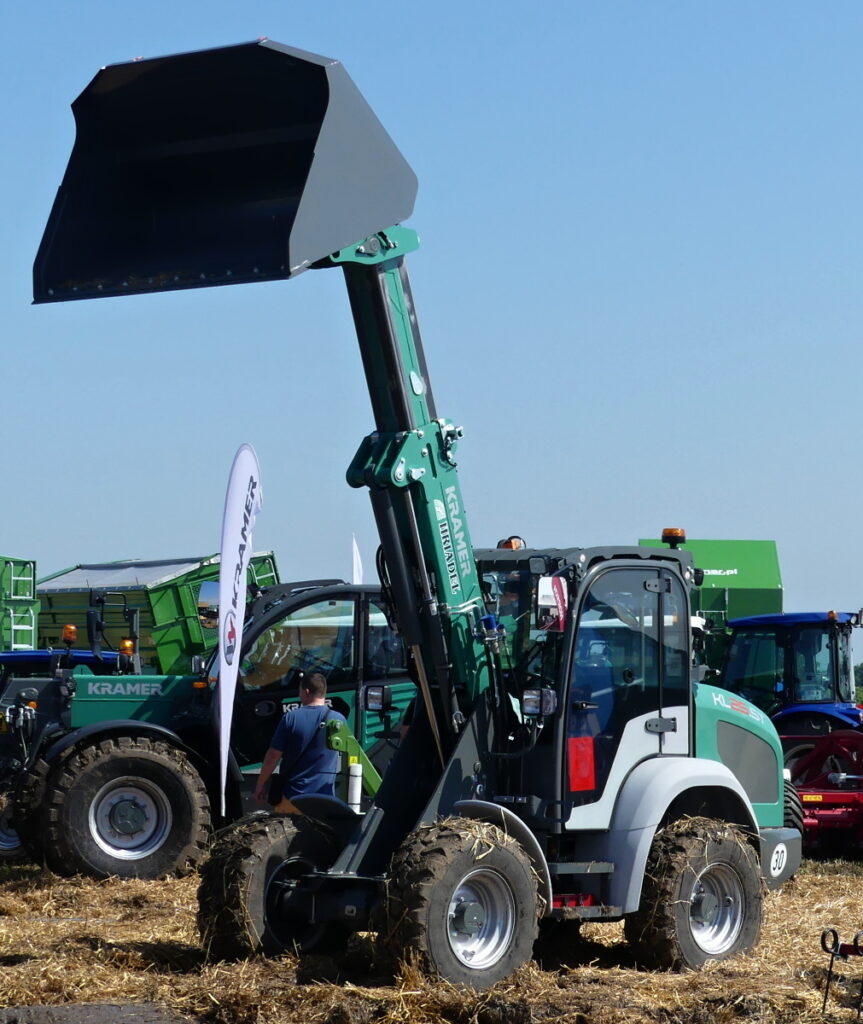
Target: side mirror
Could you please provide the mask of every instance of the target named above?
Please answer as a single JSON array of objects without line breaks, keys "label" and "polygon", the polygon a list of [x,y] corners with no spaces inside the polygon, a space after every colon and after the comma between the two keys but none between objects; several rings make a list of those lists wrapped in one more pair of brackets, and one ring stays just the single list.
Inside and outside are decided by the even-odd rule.
[{"label": "side mirror", "polygon": [[363,706],[365,710],[383,712],[391,709],[393,705],[391,687],[387,685],[369,685],[364,688],[363,695]]},{"label": "side mirror", "polygon": [[191,673],[197,676],[203,676],[206,665],[206,660],[203,655],[197,654],[192,656],[191,661]]},{"label": "side mirror", "polygon": [[521,698],[521,708],[523,719],[535,719],[539,717],[548,717],[554,714],[557,709],[557,694],[552,688],[541,688],[539,689],[529,689],[524,691]]},{"label": "side mirror", "polygon": [[535,628],[551,632],[563,632],[566,627],[566,621],[568,602],[568,582],[561,576],[541,576],[538,581],[537,596],[537,603]]}]

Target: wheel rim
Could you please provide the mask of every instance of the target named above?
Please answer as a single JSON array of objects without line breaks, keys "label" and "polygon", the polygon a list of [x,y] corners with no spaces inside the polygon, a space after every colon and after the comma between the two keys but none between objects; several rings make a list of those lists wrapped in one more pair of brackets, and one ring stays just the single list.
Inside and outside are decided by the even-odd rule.
[{"label": "wheel rim", "polygon": [[22,845],[17,832],[12,825],[12,808],[8,806],[0,812],[0,854],[6,855],[17,852],[21,849]]},{"label": "wheel rim", "polygon": [[149,856],[162,846],[171,830],[173,815],[169,800],[160,787],[138,777],[123,777],[112,781],[101,788],[90,805],[89,818],[90,834],[97,845],[108,854],[121,860],[137,860]]},{"label": "wheel rim", "polygon": [[696,878],[690,899],[690,929],[694,940],[703,951],[711,956],[718,956],[732,948],[741,930],[745,914],[745,897],[741,881],[736,871],[726,864],[713,864],[704,869]]},{"label": "wheel rim", "polygon": [[457,959],[466,966],[477,970],[489,968],[499,961],[510,947],[515,927],[515,901],[511,888],[502,875],[492,870],[481,868],[471,872],[462,879],[450,901],[447,914],[447,931],[450,948]]},{"label": "wheel rim", "polygon": [[297,880],[316,869],[316,865],[304,857],[292,857],[283,861],[270,876],[266,884],[265,897],[265,920],[267,927],[284,949],[295,947],[308,948],[322,935],[326,927],[324,923],[311,923],[308,918],[308,903],[301,907],[292,907],[291,898],[297,887]]}]

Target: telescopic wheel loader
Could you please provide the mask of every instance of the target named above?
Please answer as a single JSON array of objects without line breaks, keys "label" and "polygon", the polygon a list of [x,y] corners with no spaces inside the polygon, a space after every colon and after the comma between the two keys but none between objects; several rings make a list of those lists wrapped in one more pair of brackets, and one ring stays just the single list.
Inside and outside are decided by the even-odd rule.
[{"label": "telescopic wheel loader", "polygon": [[540,921],[620,920],[647,964],[692,967],[751,948],[759,936],[763,884],[777,886],[795,870],[800,858],[800,832],[782,827],[782,753],[774,727],[754,706],[710,686],[692,685],[688,594],[696,576],[687,552],[630,547],[494,550],[474,558],[454,456],[462,430],[437,413],[404,260],[418,245],[416,234],[398,224],[413,211],[415,176],[338,62],[266,40],[253,43],[104,67],[74,104],[78,136],[35,263],[35,300],[44,302],[290,278],[311,267],[342,268],[374,413],[374,427],[347,470],[350,485],[368,487],[381,541],[380,571],[400,631],[411,649],[421,696],[413,722],[368,812],[360,816],[334,798],[297,797],[298,816],[253,818],[223,833],[203,870],[198,917],[204,945],[217,957],[339,945],[351,932],[373,928],[398,954],[412,954],[448,980],[484,988],[530,959]]}]

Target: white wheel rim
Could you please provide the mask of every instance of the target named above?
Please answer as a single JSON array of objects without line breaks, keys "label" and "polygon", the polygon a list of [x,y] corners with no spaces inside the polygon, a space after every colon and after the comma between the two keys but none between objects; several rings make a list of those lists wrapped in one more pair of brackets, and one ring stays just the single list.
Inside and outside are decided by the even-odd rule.
[{"label": "white wheel rim", "polygon": [[101,788],[91,803],[89,813],[89,829],[92,838],[102,851],[120,860],[138,860],[153,854],[163,845],[172,827],[173,815],[169,800],[159,786],[137,777],[123,777],[111,781]]},{"label": "white wheel rim", "polygon": [[447,912],[447,932],[450,948],[457,959],[467,967],[477,970],[486,969],[497,963],[510,947],[515,927],[515,897],[505,878],[496,871],[481,868],[471,872],[463,878],[453,894]]},{"label": "white wheel rim", "polygon": [[712,864],[701,871],[695,881],[690,898],[689,917],[691,934],[698,946],[709,956],[719,956],[732,948],[741,931],[746,911],[744,890],[739,876],[733,868],[725,864]]}]

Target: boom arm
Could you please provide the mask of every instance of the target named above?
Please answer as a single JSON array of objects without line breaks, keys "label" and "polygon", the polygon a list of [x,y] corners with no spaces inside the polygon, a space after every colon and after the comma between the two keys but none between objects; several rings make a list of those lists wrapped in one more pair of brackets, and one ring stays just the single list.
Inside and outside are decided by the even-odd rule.
[{"label": "boom arm", "polygon": [[416,177],[338,61],[267,40],[104,67],[74,103],[76,142],[34,265],[34,301],[51,302],[291,278],[311,267],[343,267],[374,411],[375,431],[363,443],[347,474],[350,484],[370,488],[398,622],[413,652],[441,759],[448,757],[462,716],[468,713],[487,683],[489,661],[479,627],[483,605],[453,457],[460,430],[436,417],[404,262],[405,254],[418,247],[415,233],[399,227],[381,230],[410,216],[416,190]]},{"label": "boom arm", "polygon": [[412,650],[441,759],[448,757],[459,723],[488,684],[489,662],[481,636],[482,596],[456,468],[455,449],[462,430],[437,417],[404,258],[419,246],[416,233],[397,226],[339,252],[331,260],[343,266],[374,415],[375,431],[364,439],[347,472],[348,483],[355,487],[368,486],[384,554],[389,585],[399,627]]}]

